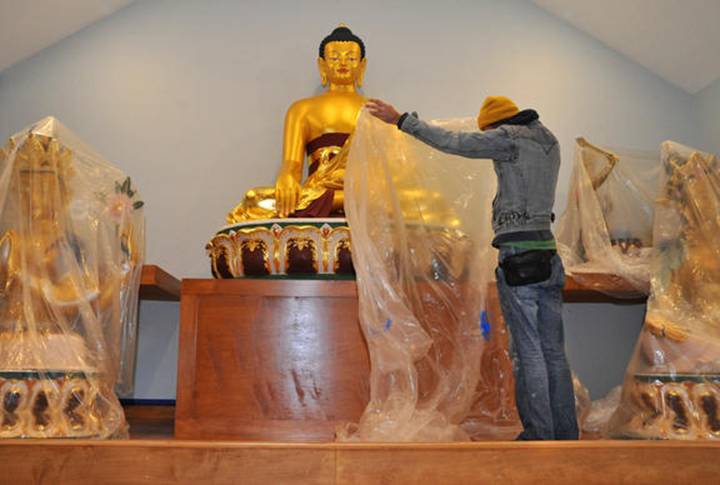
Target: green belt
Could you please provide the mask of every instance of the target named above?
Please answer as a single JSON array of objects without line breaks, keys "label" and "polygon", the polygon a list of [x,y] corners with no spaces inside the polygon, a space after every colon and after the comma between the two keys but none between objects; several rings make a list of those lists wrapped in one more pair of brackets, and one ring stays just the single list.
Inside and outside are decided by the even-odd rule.
[{"label": "green belt", "polygon": [[540,241],[536,240],[528,241],[521,241],[505,242],[500,245],[510,247],[521,249],[534,250],[556,250],[557,248],[556,243],[554,239],[544,240]]}]

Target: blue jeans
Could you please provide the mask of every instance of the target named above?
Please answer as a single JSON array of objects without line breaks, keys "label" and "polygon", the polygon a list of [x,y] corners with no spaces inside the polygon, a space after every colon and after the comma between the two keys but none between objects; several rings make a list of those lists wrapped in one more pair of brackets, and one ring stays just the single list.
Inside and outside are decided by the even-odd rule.
[{"label": "blue jeans", "polygon": [[[516,403],[524,430],[517,438],[521,440],[570,440],[578,438],[578,433],[572,377],[565,353],[562,313],[562,289],[564,285],[564,268],[560,258],[556,253],[552,259],[552,273],[549,279],[543,282],[514,287],[507,285],[502,267],[496,269],[497,284],[502,312],[511,337],[510,349],[516,385]],[[500,262],[511,255],[521,253],[527,250],[502,246],[499,257]]]}]

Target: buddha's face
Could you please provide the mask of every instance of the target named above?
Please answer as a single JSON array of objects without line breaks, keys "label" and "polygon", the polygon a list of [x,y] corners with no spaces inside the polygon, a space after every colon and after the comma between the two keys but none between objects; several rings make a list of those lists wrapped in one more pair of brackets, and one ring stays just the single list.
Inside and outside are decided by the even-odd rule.
[{"label": "buddha's face", "polygon": [[341,85],[351,85],[355,83],[361,84],[366,63],[366,59],[361,58],[361,48],[356,42],[346,41],[334,41],[326,44],[324,53],[325,57],[317,60],[322,77],[332,84]]},{"label": "buddha's face", "polygon": [[68,194],[63,182],[69,173],[69,164],[72,156],[70,151],[59,144],[55,139],[40,135],[30,135],[17,152],[15,165],[16,177],[13,186],[18,190],[20,209],[31,221],[40,222],[51,222],[56,220],[59,210],[63,210],[66,203]]},{"label": "buddha's face", "polygon": [[57,174],[51,171],[39,171],[35,172],[27,171],[21,171],[18,178],[19,186],[20,203],[23,213],[33,221],[45,221],[49,222],[53,220],[57,217],[57,208],[58,198],[61,192]]}]

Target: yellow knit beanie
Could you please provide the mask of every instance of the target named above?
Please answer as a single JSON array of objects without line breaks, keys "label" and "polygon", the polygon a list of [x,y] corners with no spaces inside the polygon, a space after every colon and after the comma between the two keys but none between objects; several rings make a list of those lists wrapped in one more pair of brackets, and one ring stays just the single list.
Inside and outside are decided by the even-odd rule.
[{"label": "yellow knit beanie", "polygon": [[497,122],[511,117],[519,113],[519,110],[515,103],[509,98],[502,96],[489,96],[484,100],[477,119],[479,128],[483,129]]}]

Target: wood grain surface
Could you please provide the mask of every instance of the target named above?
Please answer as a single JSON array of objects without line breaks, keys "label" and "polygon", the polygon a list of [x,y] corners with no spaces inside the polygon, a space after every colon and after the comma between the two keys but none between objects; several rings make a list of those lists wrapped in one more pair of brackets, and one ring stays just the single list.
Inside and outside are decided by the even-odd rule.
[{"label": "wood grain surface", "polygon": [[698,442],[597,441],[593,442],[523,442],[407,444],[309,444],[126,440],[122,441],[42,440],[0,441],[0,461],[3,465],[0,484],[193,484],[197,483],[288,484],[441,484],[445,485],[510,483],[515,484],[618,484],[649,485],[707,484],[716,483],[720,468],[720,443]]}]

